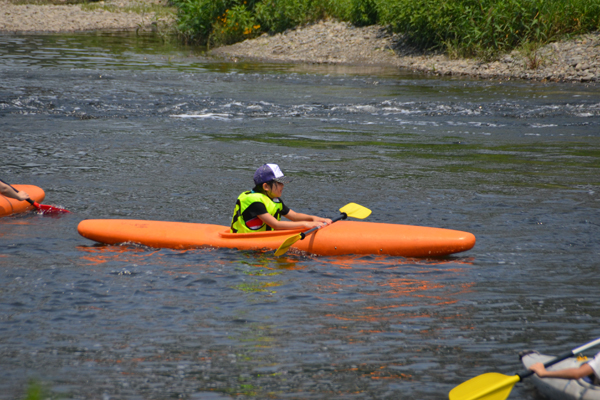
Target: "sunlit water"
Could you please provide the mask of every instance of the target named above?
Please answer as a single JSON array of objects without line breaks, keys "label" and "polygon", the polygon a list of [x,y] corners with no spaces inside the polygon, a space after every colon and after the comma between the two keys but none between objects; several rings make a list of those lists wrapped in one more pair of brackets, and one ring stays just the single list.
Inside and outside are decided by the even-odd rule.
[{"label": "sunlit water", "polygon": [[[229,63],[150,37],[84,34],[67,36],[0,36],[0,133],[3,145],[0,179],[36,185],[47,191],[44,203],[63,206],[73,213],[57,218],[28,214],[0,219],[0,399],[23,398],[27,389],[39,385],[55,398],[92,399],[443,399],[454,386],[484,372],[518,373],[522,369],[517,352],[529,348],[556,355],[600,336],[599,258],[600,252],[600,89],[588,86],[430,78],[390,69]],[[408,259],[388,257],[310,257],[291,253],[278,260],[270,253],[214,249],[180,251],[97,245],[77,235],[76,225],[85,218],[129,218],[229,224],[236,196],[251,187],[253,170],[265,162],[278,163],[295,181],[285,187],[284,199],[293,210],[333,217],[341,206],[353,201],[373,210],[370,221],[444,227],[472,232],[479,240],[473,250],[443,259]],[[514,386],[511,399],[539,399],[536,390],[527,382]]]}]

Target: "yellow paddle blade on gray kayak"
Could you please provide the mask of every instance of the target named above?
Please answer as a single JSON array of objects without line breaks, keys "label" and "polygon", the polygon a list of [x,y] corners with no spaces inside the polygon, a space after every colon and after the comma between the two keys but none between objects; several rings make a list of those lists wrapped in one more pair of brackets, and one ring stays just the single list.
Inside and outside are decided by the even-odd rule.
[{"label": "yellow paddle blade on gray kayak", "polygon": [[[367,217],[371,214],[371,210],[364,207],[355,203],[349,203],[343,207],[339,210],[342,214],[338,217],[331,221],[333,223],[341,219],[345,219],[346,217],[350,217],[359,219],[363,219]],[[280,256],[286,253],[291,246],[298,241],[304,239],[305,236],[310,233],[320,228],[314,228],[288,238],[275,252],[275,256]]]},{"label": "yellow paddle blade on gray kayak", "polygon": [[365,219],[371,214],[371,210],[364,207],[355,203],[349,203],[340,209],[339,211],[346,214],[350,217],[358,219]]},{"label": "yellow paddle blade on gray kayak", "polygon": [[[524,378],[535,375],[531,369],[513,376],[508,376],[498,373],[487,373],[473,378],[459,385],[450,391],[449,396],[449,400],[504,400],[508,397],[513,386]],[[600,345],[600,337],[590,342],[565,353],[543,364],[546,368],[595,346]]]},{"label": "yellow paddle blade on gray kayak", "polygon": [[450,391],[449,396],[449,400],[505,400],[509,395],[513,387],[520,379],[519,375],[509,376],[498,373],[486,373],[473,378],[461,384]]}]

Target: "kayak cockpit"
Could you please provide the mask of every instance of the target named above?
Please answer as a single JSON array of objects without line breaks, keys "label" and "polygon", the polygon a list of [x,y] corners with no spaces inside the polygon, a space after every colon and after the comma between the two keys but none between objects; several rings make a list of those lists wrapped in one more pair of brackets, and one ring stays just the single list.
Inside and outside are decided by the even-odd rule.
[{"label": "kayak cockpit", "polygon": [[267,238],[280,237],[284,239],[289,236],[293,236],[303,231],[302,230],[298,230],[289,230],[267,231],[260,232],[242,233],[232,233],[228,230],[219,232],[219,236],[224,239],[250,239],[255,240],[263,238]]}]

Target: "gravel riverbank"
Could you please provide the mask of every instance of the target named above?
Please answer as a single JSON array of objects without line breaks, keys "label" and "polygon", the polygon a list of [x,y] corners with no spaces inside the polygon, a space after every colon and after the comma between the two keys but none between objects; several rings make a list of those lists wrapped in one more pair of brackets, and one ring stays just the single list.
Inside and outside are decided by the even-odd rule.
[{"label": "gravel riverbank", "polygon": [[169,26],[172,22],[172,18],[158,17],[155,12],[143,12],[150,4],[163,5],[160,0],[115,0],[101,1],[94,4],[97,9],[85,9],[79,4],[16,4],[6,0],[0,0],[0,33],[49,33],[106,30],[130,30],[152,28],[157,29],[162,26]]},{"label": "gravel riverbank", "polygon": [[375,26],[357,28],[345,23],[330,21],[325,21],[298,29],[271,36],[265,34],[257,38],[232,45],[213,49],[211,53],[221,57],[254,59],[259,61],[391,66],[430,74],[468,76],[489,79],[524,79],[542,81],[573,82],[582,82],[588,84],[597,84],[600,80],[600,33],[589,34],[572,40],[549,44],[528,55],[515,51],[502,57],[497,61],[488,63],[470,59],[459,59],[453,60],[444,55],[436,54],[423,54],[405,45],[399,36],[389,34],[383,27]]},{"label": "gravel riverbank", "polygon": [[[265,35],[232,45],[212,49],[208,54],[227,59],[244,59],[267,62],[321,63],[372,66],[389,66],[419,72],[438,75],[468,76],[486,79],[498,79],[502,80],[519,79],[564,82],[580,82],[591,86],[600,83],[600,32],[589,34],[570,40],[546,45],[536,52],[527,54],[515,50],[494,62],[483,62],[472,59],[452,59],[442,54],[424,54],[406,46],[400,36],[390,34],[381,26],[355,27],[343,22],[322,21],[317,23],[275,35]],[[0,33],[64,32],[108,30],[158,29],[165,32],[174,21],[174,14],[159,17],[153,12],[144,12],[145,6],[151,4],[168,7],[167,0],[110,0],[93,3],[102,8],[92,9],[84,8],[80,5],[59,5],[15,4],[7,0],[0,0]]]}]

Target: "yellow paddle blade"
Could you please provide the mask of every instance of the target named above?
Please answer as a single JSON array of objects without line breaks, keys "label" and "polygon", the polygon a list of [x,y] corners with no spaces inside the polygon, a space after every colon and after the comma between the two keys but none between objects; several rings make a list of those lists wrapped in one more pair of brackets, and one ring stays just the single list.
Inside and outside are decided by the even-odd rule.
[{"label": "yellow paddle blade", "polygon": [[509,376],[498,373],[487,373],[473,378],[461,384],[450,391],[449,396],[449,400],[505,400],[509,395],[515,383],[520,381],[519,375]]},{"label": "yellow paddle blade", "polygon": [[288,251],[289,247],[290,247],[296,242],[302,238],[301,233],[296,235],[289,238],[276,250],[275,255],[275,256],[280,257],[278,256],[282,255]]},{"label": "yellow paddle blade", "polygon": [[[359,219],[363,219],[367,217],[371,214],[371,210],[364,207],[355,203],[349,203],[340,209],[340,213],[345,213],[347,216]],[[302,234],[298,234],[289,238],[276,250],[275,255],[277,257],[285,254],[292,245],[303,238]],[[306,234],[316,230],[318,228],[313,228],[303,233]],[[344,217],[341,214],[338,218],[333,220],[332,223]]]},{"label": "yellow paddle blade", "polygon": [[367,209],[367,208],[362,206],[355,203],[349,203],[343,207],[338,211],[345,213],[350,217],[358,219],[365,219],[371,214],[371,210]]}]

